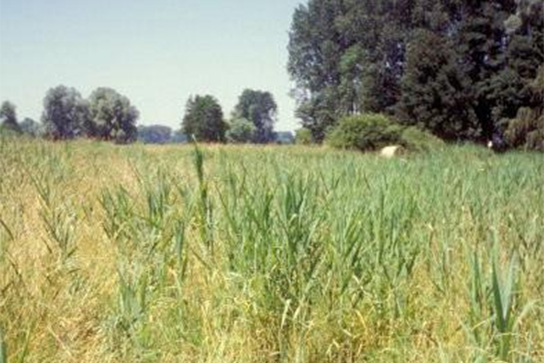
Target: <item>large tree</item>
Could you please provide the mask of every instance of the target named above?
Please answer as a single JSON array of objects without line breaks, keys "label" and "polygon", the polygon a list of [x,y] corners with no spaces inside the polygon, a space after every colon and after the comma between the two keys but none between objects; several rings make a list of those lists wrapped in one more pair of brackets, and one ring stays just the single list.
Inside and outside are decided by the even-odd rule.
[{"label": "large tree", "polygon": [[89,121],[89,108],[87,103],[75,88],[69,88],[63,85],[58,86],[47,91],[44,101],[44,110],[41,118],[45,128],[46,135],[54,140],[69,139],[82,135],[85,126]]},{"label": "large tree", "polygon": [[222,109],[217,100],[212,95],[206,95],[202,96],[199,95],[189,98],[186,105],[186,109],[182,124],[182,132],[190,137],[193,136],[199,141],[208,142],[224,142],[227,125],[223,119],[223,114]]},{"label": "large tree", "polygon": [[277,105],[271,93],[262,91],[246,89],[240,96],[234,112],[235,114],[235,119],[245,119],[251,121],[254,125],[256,129],[253,140],[258,143],[265,143],[272,142],[274,137],[273,130],[276,121],[277,109]]},{"label": "large tree", "polygon": [[[299,6],[294,13],[290,33],[288,70],[295,83],[294,95],[298,105],[296,113],[306,128],[310,129],[316,142],[322,140],[327,130],[343,116],[368,112],[394,113],[398,116],[413,117],[410,123],[422,123],[441,136],[452,139],[486,140],[500,134],[506,122],[516,114],[518,109],[529,102],[529,85],[534,78],[538,65],[542,64],[544,46],[542,40],[544,0],[477,1],[463,0],[308,0],[307,4]],[[434,47],[440,52],[434,60],[432,52]]]},{"label": "large tree", "polygon": [[523,107],[532,105],[534,83],[539,67],[544,63],[544,1],[518,1],[516,13],[509,16],[505,23],[507,45],[504,51],[504,66],[501,71],[495,74],[491,81],[493,93],[491,95],[495,102],[492,112],[493,118],[498,121],[501,130],[508,127],[509,120],[516,117],[518,110]]},{"label": "large tree", "polygon": [[125,143],[134,141],[137,136],[137,132],[136,123],[139,116],[138,110],[132,105],[127,97],[110,88],[98,88],[90,95],[89,102],[90,118],[86,128],[88,136],[97,138],[103,140],[112,140],[118,143]]},{"label": "large tree", "polygon": [[339,70],[339,57],[349,46],[343,39],[341,30],[337,26],[337,19],[347,13],[340,0],[310,0],[307,5],[301,5],[295,10],[289,35],[289,55],[288,70],[296,85],[293,93],[298,103],[297,114],[306,128],[310,129],[317,140],[322,140],[327,127],[333,124],[341,112],[337,104],[338,96],[338,87],[341,81]]},{"label": "large tree", "polygon": [[496,84],[493,79],[505,66],[505,59],[504,55],[506,36],[505,22],[515,10],[516,5],[514,0],[506,1],[475,1],[465,0],[459,15],[461,20],[458,25],[458,30],[454,37],[457,44],[458,58],[463,67],[463,72],[467,75],[471,85],[465,91],[471,99],[471,105],[477,118],[481,131],[480,140],[490,140],[498,130],[498,122],[493,117],[493,110],[497,105]]},{"label": "large tree", "polygon": [[21,131],[20,127],[17,121],[16,106],[12,103],[8,101],[4,101],[0,107],[0,131],[1,129],[17,132],[17,133]]},{"label": "large tree", "polygon": [[468,81],[457,62],[452,40],[425,29],[420,29],[415,32],[411,41],[407,47],[407,60],[406,69],[402,79],[402,95],[397,108],[397,115],[402,122],[409,125],[415,125],[429,130],[441,138],[452,140],[476,137],[480,131],[474,113],[470,107],[465,107],[471,102],[465,91],[468,85]]},{"label": "large tree", "polygon": [[404,63],[405,43],[411,23],[411,12],[414,1],[374,0],[310,0],[307,5],[301,5],[295,10],[290,32],[288,70],[295,83],[296,88],[293,92],[298,104],[297,115],[302,121],[303,126],[311,130],[315,141],[321,141],[329,127],[335,124],[340,117],[363,112],[391,112],[400,95],[400,84]]}]

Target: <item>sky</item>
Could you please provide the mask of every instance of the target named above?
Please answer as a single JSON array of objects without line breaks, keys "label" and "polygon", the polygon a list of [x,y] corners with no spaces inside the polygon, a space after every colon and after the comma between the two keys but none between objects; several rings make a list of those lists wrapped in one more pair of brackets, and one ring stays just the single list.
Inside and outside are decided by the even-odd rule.
[{"label": "sky", "polygon": [[276,130],[292,130],[300,127],[294,116],[295,102],[288,94],[293,85],[286,70],[288,34],[293,12],[301,0],[53,0],[0,0],[0,101],[9,100],[16,104],[19,121],[28,116],[39,121],[43,108],[43,99],[48,89],[61,84],[75,88],[86,98],[97,87],[110,87],[127,96],[140,112],[139,125],[163,124],[178,129],[181,124],[187,99],[195,94],[212,94],[222,105],[225,117],[229,117],[242,91],[247,88],[269,91],[274,95],[279,111]]}]

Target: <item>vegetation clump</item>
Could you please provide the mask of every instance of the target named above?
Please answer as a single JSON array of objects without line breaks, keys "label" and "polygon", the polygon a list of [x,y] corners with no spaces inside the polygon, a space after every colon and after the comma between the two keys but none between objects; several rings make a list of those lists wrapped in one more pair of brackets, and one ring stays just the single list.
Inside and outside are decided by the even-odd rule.
[{"label": "vegetation clump", "polygon": [[528,150],[544,151],[544,66],[540,66],[538,78],[533,81],[530,88],[531,96],[531,103],[526,107],[520,108],[515,119],[511,120],[506,131],[506,139],[512,147],[521,148]]},{"label": "vegetation clump", "polygon": [[226,134],[227,141],[231,143],[246,143],[253,142],[257,129],[253,123],[248,120],[244,118],[237,118],[232,121]]},{"label": "vegetation clump", "polygon": [[295,131],[295,143],[299,145],[309,145],[313,143],[313,140],[311,130],[310,130],[306,128],[301,128]]},{"label": "vegetation clump", "polygon": [[199,95],[190,98],[187,102],[185,115],[182,124],[182,129],[183,133],[191,137],[195,137],[200,142],[224,142],[226,133],[228,126],[223,117],[223,111],[217,99],[210,95]]},{"label": "vegetation clump", "polygon": [[336,127],[332,128],[329,132],[326,141],[332,147],[343,149],[356,149],[362,151],[375,151],[389,145],[398,145],[403,146],[406,150],[417,151],[427,151],[442,144],[441,140],[429,133],[421,130],[415,127],[406,127],[381,114],[362,114],[364,115],[352,116],[341,119]]},{"label": "vegetation clump", "polygon": [[[250,141],[257,143],[269,143],[274,141],[275,136],[273,131],[277,116],[277,105],[274,98],[270,92],[249,89],[245,89],[241,94],[233,112],[236,123],[237,133],[243,131],[237,126],[242,126],[239,121],[242,119],[246,120],[253,124],[255,130],[253,130]],[[247,130],[249,125],[241,127]],[[245,131],[241,133],[247,133]]]},{"label": "vegetation clump", "polygon": [[16,106],[12,103],[8,101],[4,101],[0,107],[0,132],[4,133],[8,133],[17,134],[21,133],[21,126],[18,124],[16,110]]},{"label": "vegetation clump", "polygon": [[98,88],[89,96],[89,117],[85,131],[88,137],[124,144],[135,141],[137,137],[137,133],[136,122],[139,117],[139,111],[131,104],[129,99],[110,88]]}]

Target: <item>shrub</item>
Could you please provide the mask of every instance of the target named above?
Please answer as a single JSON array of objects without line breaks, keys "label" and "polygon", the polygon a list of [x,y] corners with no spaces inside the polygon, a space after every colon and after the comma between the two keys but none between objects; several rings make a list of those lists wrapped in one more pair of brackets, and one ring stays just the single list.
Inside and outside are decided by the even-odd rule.
[{"label": "shrub", "polygon": [[306,128],[302,128],[295,131],[295,143],[299,145],[309,145],[313,143],[313,140],[311,130],[310,130]]},{"label": "shrub", "polygon": [[418,151],[416,152],[428,151],[439,148],[444,145],[444,141],[432,134],[428,132],[422,130],[416,127],[411,126],[406,128],[402,131],[400,144],[405,148],[410,151]]},{"label": "shrub", "polygon": [[509,122],[505,135],[508,144],[513,147],[533,150],[544,151],[544,65],[539,70],[538,77],[531,83],[531,103],[530,107],[523,107],[518,110],[517,117]]},{"label": "shrub", "polygon": [[327,135],[326,141],[332,147],[344,149],[357,149],[363,151],[372,151],[377,150],[389,145],[400,145],[409,151],[427,151],[439,147],[445,143],[442,140],[435,136],[414,126],[405,127],[393,121],[386,116],[381,114],[363,114],[365,115],[352,116],[341,119],[337,125]]},{"label": "shrub", "polygon": [[228,143],[249,143],[254,139],[257,129],[253,123],[248,120],[244,118],[240,118],[233,120],[228,131],[226,135]]},{"label": "shrub", "polygon": [[402,139],[402,134],[403,128],[384,115],[378,114],[365,114],[363,115],[345,117],[338,122],[337,126],[332,129],[327,135],[326,142],[333,147],[344,149],[357,149],[363,151],[373,151],[392,144],[400,144]]},{"label": "shrub", "polygon": [[518,112],[516,119],[510,121],[508,128],[505,133],[505,136],[509,145],[516,148],[522,148],[528,150],[533,150],[544,151],[544,115],[537,115],[535,111],[529,108],[521,108]]}]

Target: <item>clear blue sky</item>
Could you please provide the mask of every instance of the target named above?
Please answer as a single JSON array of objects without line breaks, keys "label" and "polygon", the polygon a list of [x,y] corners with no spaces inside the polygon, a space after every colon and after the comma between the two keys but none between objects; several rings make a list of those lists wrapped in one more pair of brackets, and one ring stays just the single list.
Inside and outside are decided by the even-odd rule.
[{"label": "clear blue sky", "polygon": [[29,116],[39,121],[44,95],[48,89],[59,84],[75,87],[86,97],[97,87],[108,86],[129,97],[140,111],[140,124],[162,123],[179,129],[187,98],[193,94],[211,94],[218,98],[227,117],[244,88],[267,90],[273,93],[279,108],[279,120],[276,130],[290,130],[299,126],[294,117],[294,102],[288,95],[292,85],[286,70],[288,34],[293,10],[302,0],[222,0],[0,0],[0,101],[8,99],[16,104],[19,119]]}]

